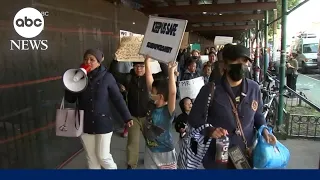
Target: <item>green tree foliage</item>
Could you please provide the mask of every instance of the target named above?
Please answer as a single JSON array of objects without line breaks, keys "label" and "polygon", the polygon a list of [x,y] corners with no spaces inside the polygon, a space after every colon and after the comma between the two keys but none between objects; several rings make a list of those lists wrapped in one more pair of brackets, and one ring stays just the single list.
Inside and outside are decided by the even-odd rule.
[{"label": "green tree foliage", "polygon": [[[287,0],[288,4],[288,10],[292,9],[293,8],[299,4],[300,2],[300,0]],[[282,14],[282,0],[277,0],[277,17],[280,17]],[[269,12],[269,22],[273,21],[274,19],[274,12],[270,11]],[[273,26],[272,24],[269,28],[269,36],[272,36],[273,34]],[[280,25],[281,24],[281,20],[278,20],[277,23],[277,25]]]}]

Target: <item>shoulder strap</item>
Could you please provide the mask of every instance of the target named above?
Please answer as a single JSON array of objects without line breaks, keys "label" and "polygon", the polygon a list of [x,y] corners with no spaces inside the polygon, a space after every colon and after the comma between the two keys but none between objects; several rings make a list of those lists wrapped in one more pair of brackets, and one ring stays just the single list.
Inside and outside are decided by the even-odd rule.
[{"label": "shoulder strap", "polygon": [[[213,126],[207,123],[208,114],[210,106],[211,105],[214,94],[215,88],[215,83],[213,82],[209,82],[211,83],[208,83],[210,87],[210,91],[208,95],[207,104],[205,112],[206,113],[205,116],[205,124],[203,124],[203,125],[199,127],[195,130],[190,133],[192,138],[196,135],[194,134],[200,133],[200,131],[204,130],[206,131],[206,128],[210,127],[214,127]],[[205,135],[204,141],[203,141],[205,145],[209,140],[210,138],[206,136]],[[198,152],[195,149],[194,153]],[[204,133],[206,134],[206,132]]]},{"label": "shoulder strap", "polygon": [[[80,119],[80,111],[79,102],[79,98],[77,98],[76,103],[75,113],[75,117],[77,118],[75,121],[75,127],[78,131],[80,127],[80,122],[81,124]],[[78,121],[79,126],[77,129],[77,122]]]},{"label": "shoulder strap", "polygon": [[209,83],[210,89],[210,94],[209,92],[207,103],[206,110],[205,123],[207,123],[207,120],[209,108],[212,102],[213,96],[214,96],[215,86],[214,82],[210,82],[212,83]]},{"label": "shoulder strap", "polygon": [[229,95],[228,96],[229,100],[231,104],[233,113],[236,121],[237,127],[238,130],[239,128],[243,141],[243,142],[245,145],[246,149],[248,149],[247,141],[245,136],[243,130],[240,119],[238,113],[237,109],[233,101]]}]

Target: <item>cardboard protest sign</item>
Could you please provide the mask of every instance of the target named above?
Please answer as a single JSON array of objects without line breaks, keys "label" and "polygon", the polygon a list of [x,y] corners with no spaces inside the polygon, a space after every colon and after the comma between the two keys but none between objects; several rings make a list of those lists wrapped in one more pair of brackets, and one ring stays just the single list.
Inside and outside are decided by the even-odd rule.
[{"label": "cardboard protest sign", "polygon": [[187,20],[176,19],[168,18],[161,17],[149,16],[149,21],[146,29],[145,36],[142,43],[139,53],[143,55],[148,55],[154,59],[160,61],[167,63],[175,60],[180,48],[181,41],[182,41],[185,30],[187,24]]},{"label": "cardboard protest sign", "polygon": [[138,54],[143,39],[143,35],[139,35],[141,36],[125,36],[121,38],[119,47],[116,52],[115,54],[117,62],[118,61],[123,61],[138,62],[142,62],[144,61],[144,57],[143,56]]},{"label": "cardboard protest sign", "polygon": [[[116,58],[116,60],[120,62],[118,63],[127,62],[144,62],[144,58],[143,56],[138,54],[142,42],[143,36],[144,35],[133,33],[129,31],[120,30],[120,45],[118,49],[115,54]],[[153,60],[151,63],[151,70],[153,74],[155,74],[161,72],[161,68],[159,63],[158,62]]]},{"label": "cardboard protest sign", "polygon": [[221,36],[215,36],[214,43],[214,45],[224,45],[230,43],[234,42],[233,41],[233,37]]},{"label": "cardboard protest sign", "polygon": [[137,36],[141,35],[140,36],[142,35],[139,34],[136,34],[129,31],[121,30],[120,31],[120,41],[122,37],[135,36],[139,35]]},{"label": "cardboard protest sign", "polygon": [[185,49],[189,47],[189,32],[185,32],[183,36],[183,38],[181,42],[180,49]]},{"label": "cardboard protest sign", "polygon": [[188,98],[194,99],[196,98],[200,90],[204,84],[204,80],[203,77],[197,77],[199,78],[190,79],[192,80],[179,81],[179,87],[181,100],[182,99],[185,97],[190,97]]}]

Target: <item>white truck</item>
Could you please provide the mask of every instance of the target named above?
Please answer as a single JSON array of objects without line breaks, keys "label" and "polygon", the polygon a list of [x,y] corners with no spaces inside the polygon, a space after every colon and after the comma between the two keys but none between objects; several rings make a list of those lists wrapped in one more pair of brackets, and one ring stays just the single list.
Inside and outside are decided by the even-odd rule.
[{"label": "white truck", "polygon": [[[319,40],[318,51],[317,55],[317,59],[318,69],[320,69],[320,38]],[[320,159],[319,161],[319,170],[320,168]]]},{"label": "white truck", "polygon": [[299,65],[299,70],[300,68],[302,73],[306,73],[311,69],[318,69],[318,57],[319,39],[316,35],[310,34],[303,34],[299,36],[299,37],[295,42],[292,49],[298,53],[298,58],[297,58]]}]

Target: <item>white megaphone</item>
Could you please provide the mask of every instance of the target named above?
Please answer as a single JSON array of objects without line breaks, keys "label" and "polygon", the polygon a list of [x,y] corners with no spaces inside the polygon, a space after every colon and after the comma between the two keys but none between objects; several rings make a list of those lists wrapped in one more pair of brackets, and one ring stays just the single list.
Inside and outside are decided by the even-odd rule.
[{"label": "white megaphone", "polygon": [[69,91],[74,92],[79,92],[84,91],[88,84],[88,80],[87,73],[91,72],[90,71],[90,66],[88,65],[82,64],[79,69],[70,69],[65,72],[63,76],[63,81],[64,85]]}]

